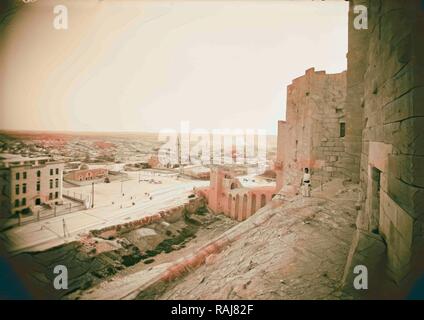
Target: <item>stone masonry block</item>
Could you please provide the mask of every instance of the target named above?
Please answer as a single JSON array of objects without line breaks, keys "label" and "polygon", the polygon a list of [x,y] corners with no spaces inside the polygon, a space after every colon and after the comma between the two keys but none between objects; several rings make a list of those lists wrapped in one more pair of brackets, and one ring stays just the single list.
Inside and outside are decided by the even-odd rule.
[{"label": "stone masonry block", "polygon": [[424,215],[424,189],[415,187],[408,184],[394,177],[389,175],[389,196],[404,210],[414,218],[418,218],[419,216]]},{"label": "stone masonry block", "polygon": [[394,100],[384,107],[383,111],[384,117],[384,122],[387,123],[399,121],[409,118],[413,116],[424,116],[424,109],[422,106],[422,101],[424,101],[424,87],[420,87],[412,90],[399,98]]},{"label": "stone masonry block", "polygon": [[[386,129],[386,140],[392,141],[394,147],[400,150],[401,154],[408,154],[413,155],[424,156],[424,117],[418,117],[405,120],[400,123],[397,129],[396,128]],[[387,126],[393,126],[391,124]]]},{"label": "stone masonry block", "polygon": [[400,234],[404,241],[404,245],[409,248],[413,247],[412,246],[413,233],[414,219],[406,212],[401,208],[395,204],[396,208],[396,219],[395,224],[396,228]]},{"label": "stone masonry block", "polygon": [[397,178],[409,184],[419,187],[424,188],[424,157],[420,156],[400,155],[389,155],[389,172]]}]

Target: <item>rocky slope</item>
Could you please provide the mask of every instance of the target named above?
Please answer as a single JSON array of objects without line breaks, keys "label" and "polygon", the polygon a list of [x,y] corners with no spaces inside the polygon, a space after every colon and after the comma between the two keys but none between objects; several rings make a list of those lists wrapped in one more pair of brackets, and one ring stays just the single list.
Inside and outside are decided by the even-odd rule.
[{"label": "rocky slope", "polygon": [[[169,283],[163,283],[139,294],[138,298],[173,299],[339,299],[354,298],[341,290],[341,282],[348,254],[355,228],[356,211],[355,204],[358,198],[359,189],[357,185],[344,185],[341,180],[334,180],[324,186],[323,190],[315,190],[310,198],[297,197],[282,206],[269,205],[241,224],[257,224],[247,232],[242,233],[239,238],[221,252],[210,255],[200,267]],[[264,222],[256,223],[262,219],[268,219]]]}]

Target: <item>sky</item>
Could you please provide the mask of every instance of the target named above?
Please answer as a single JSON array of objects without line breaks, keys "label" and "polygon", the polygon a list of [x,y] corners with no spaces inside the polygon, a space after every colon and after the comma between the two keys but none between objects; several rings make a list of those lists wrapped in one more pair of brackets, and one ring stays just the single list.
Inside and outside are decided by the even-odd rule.
[{"label": "sky", "polygon": [[[261,129],[270,134],[276,134],[277,121],[285,118],[286,88],[294,78],[301,76],[311,67],[333,73],[346,70],[348,1],[213,1],[61,0],[39,0],[33,3],[23,5],[0,35],[0,130],[105,131],[109,132],[128,131],[140,132],[179,129],[181,121],[189,121],[191,129]],[[54,6],[60,3],[68,7],[68,30],[53,29]]]}]

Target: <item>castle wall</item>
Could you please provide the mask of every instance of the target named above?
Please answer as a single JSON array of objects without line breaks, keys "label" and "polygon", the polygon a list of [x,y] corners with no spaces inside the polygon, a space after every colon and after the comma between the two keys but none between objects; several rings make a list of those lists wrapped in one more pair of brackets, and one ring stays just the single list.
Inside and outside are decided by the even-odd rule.
[{"label": "castle wall", "polygon": [[[362,136],[364,112],[364,76],[366,69],[366,62],[369,43],[369,29],[357,30],[353,28],[353,21],[356,16],[353,10],[353,3],[350,2],[348,37],[347,70],[347,86],[345,106],[346,131],[345,144],[345,159],[343,165],[345,169],[345,174],[351,178],[353,182],[359,183],[360,179],[360,168],[362,145]],[[368,0],[357,0],[354,5],[363,5],[368,6]]]},{"label": "castle wall", "polygon": [[[347,134],[352,145],[346,145],[346,149],[351,151],[354,167],[356,168],[357,139],[358,135],[357,128],[362,128],[360,179],[365,199],[364,207],[359,219],[361,228],[369,232],[381,234],[387,245],[388,270],[394,279],[401,280],[408,274],[414,253],[422,248],[424,231],[424,100],[424,9],[420,0],[400,1],[395,0],[375,1],[353,0],[350,4],[349,35],[347,110],[348,130]],[[363,4],[368,7],[369,25],[368,30],[355,30],[353,24],[353,5]]]},{"label": "castle wall", "polygon": [[312,169],[313,178],[312,185],[324,182],[330,178],[343,175],[345,158],[344,137],[341,136],[341,127],[345,122],[344,106],[346,87],[346,72],[335,74],[327,74],[323,71],[316,71],[312,68],[306,71],[305,75],[293,80],[292,84],[287,87],[287,95],[286,121],[279,121],[276,169],[277,173],[277,190],[286,185],[299,186],[303,173],[303,168],[307,167]]}]

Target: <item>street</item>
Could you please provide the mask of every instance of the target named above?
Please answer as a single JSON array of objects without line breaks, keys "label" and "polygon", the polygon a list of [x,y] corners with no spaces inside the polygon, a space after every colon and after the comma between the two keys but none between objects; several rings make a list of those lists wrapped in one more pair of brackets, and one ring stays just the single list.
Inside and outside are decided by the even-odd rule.
[{"label": "street", "polygon": [[[10,252],[14,254],[25,251],[38,251],[47,249],[77,239],[79,235],[95,229],[139,219],[144,216],[153,214],[164,209],[180,205],[188,201],[188,196],[194,187],[200,187],[208,185],[209,181],[191,181],[187,182],[179,182],[173,185],[156,189],[153,191],[149,192],[149,196],[138,196],[132,199],[130,195],[124,196],[119,202],[115,199],[111,198],[109,205],[105,204],[88,209],[28,224],[10,229],[0,234],[0,237],[4,240],[8,247]],[[144,191],[143,185],[139,184],[138,191]],[[63,219],[66,222],[64,227]],[[152,200],[148,199],[151,195]]]}]

